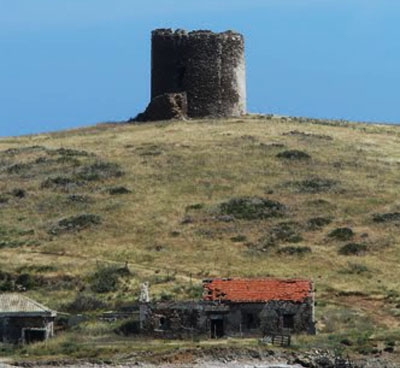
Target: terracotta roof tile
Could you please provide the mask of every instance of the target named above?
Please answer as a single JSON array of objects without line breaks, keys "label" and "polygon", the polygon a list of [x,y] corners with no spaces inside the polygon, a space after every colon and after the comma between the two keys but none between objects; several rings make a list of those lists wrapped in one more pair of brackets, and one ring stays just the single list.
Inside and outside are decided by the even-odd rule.
[{"label": "terracotta roof tile", "polygon": [[312,281],[304,279],[288,279],[266,278],[256,278],[250,279],[237,278],[233,279],[218,279],[206,280],[203,285],[204,291],[204,300],[211,301],[221,300],[235,302],[256,302],[279,301],[288,301],[301,302],[312,295]]}]

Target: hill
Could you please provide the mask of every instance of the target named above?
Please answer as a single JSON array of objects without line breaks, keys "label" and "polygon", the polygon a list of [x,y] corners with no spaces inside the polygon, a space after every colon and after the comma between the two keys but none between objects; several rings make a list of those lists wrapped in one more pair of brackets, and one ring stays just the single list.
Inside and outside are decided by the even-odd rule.
[{"label": "hill", "polygon": [[201,279],[208,277],[248,276],[309,277],[315,281],[320,340],[349,338],[360,350],[377,348],[378,344],[391,344],[399,338],[400,292],[399,288],[400,230],[400,205],[398,186],[400,182],[400,127],[392,126],[266,116],[248,116],[240,119],[162,122],[139,125],[129,124],[101,124],[91,127],[48,134],[6,138],[0,139],[0,289],[5,290],[24,290],[30,296],[59,311],[68,311],[115,308],[137,300],[140,282],[149,281],[152,298],[197,298],[201,293]]}]

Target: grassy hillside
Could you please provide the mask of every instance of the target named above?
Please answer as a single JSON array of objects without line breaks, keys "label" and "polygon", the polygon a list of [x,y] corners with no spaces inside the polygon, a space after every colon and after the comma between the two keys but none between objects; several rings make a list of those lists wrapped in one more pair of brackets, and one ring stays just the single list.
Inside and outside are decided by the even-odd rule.
[{"label": "grassy hillside", "polygon": [[348,333],[362,329],[389,339],[399,338],[400,292],[400,198],[400,131],[398,127],[257,116],[250,116],[241,119],[154,123],[142,125],[108,124],[57,133],[1,139],[0,144],[0,286],[2,290],[26,290],[27,294],[58,310],[71,310],[71,302],[79,295],[93,297],[105,308],[113,308],[137,300],[140,281],[149,281],[153,298],[198,298],[201,279],[207,277],[249,276],[310,277],[316,285],[318,328],[323,333]]}]

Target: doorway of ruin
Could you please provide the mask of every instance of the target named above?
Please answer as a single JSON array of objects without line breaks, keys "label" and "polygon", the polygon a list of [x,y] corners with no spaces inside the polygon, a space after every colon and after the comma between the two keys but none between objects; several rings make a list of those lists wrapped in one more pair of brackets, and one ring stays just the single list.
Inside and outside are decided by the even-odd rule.
[{"label": "doorway of ruin", "polygon": [[222,338],[224,335],[224,328],[223,319],[212,319],[211,322],[211,338]]}]

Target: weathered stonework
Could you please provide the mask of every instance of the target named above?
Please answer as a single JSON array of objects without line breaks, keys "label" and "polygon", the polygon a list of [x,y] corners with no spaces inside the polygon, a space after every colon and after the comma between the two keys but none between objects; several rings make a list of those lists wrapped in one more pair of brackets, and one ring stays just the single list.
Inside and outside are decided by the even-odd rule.
[{"label": "weathered stonework", "polygon": [[246,113],[246,93],[244,47],[244,40],[241,34],[231,31],[216,33],[209,31],[197,31],[187,32],[183,30],[157,29],[152,32],[151,71],[151,99],[153,100],[164,94],[185,92],[187,96],[187,115],[192,118],[213,117],[226,117],[239,116]]},{"label": "weathered stonework", "polygon": [[216,338],[226,336],[234,337],[247,336],[256,336],[261,337],[268,334],[280,333],[284,331],[290,331],[290,333],[299,334],[303,333],[314,334],[315,330],[313,315],[313,302],[310,298],[300,303],[285,301],[272,301],[264,303],[226,303],[220,304],[216,302],[178,302],[148,304],[144,305],[143,321],[143,331],[161,337],[174,337],[183,338],[193,335]]},{"label": "weathered stonework", "polygon": [[[192,302],[145,303],[141,304],[141,323],[143,331],[161,337],[175,337],[182,338],[195,335],[216,338],[226,336],[262,336],[286,333],[304,333],[315,334],[314,307],[314,298],[311,281],[307,280],[255,279],[239,279],[235,280],[227,279],[214,280],[206,280],[204,284],[204,297],[202,301]],[[271,286],[275,290],[269,290]]]},{"label": "weathered stonework", "polygon": [[150,103],[144,112],[140,114],[136,117],[136,121],[141,122],[162,120],[177,119],[185,119],[187,116],[187,100],[186,93],[182,92],[183,93],[166,93],[155,97]]}]

